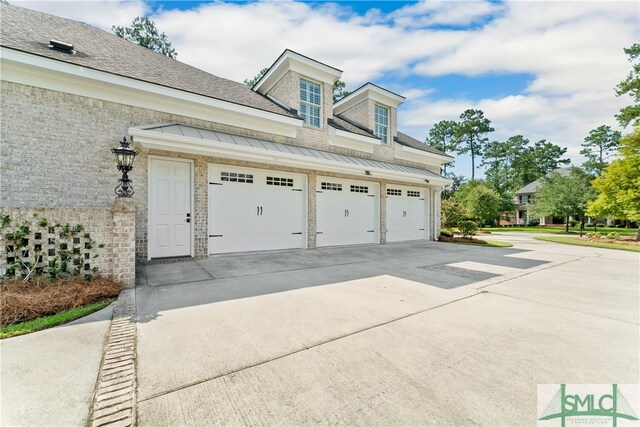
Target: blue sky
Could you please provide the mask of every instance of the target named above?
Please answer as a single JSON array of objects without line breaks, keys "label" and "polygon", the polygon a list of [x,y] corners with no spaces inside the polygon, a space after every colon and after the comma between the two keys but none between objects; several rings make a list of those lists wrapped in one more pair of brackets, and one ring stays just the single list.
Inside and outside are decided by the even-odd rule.
[{"label": "blue sky", "polygon": [[[481,108],[497,130],[488,137],[499,141],[520,133],[532,141],[544,139],[568,148],[568,155],[575,164],[581,164],[580,145],[590,130],[604,124],[617,127],[614,114],[630,101],[616,97],[613,88],[631,69],[622,49],[637,41],[640,31],[638,3],[634,1],[520,1],[498,2],[487,1],[407,2],[403,1],[299,2],[292,1],[222,2],[115,0],[98,0],[75,2],[17,0],[11,3],[83,21],[107,30],[113,25],[128,25],[135,16],[148,15],[169,37],[177,51],[179,60],[217,75],[239,81],[253,76],[262,68],[271,64],[286,47],[343,70],[343,78],[349,90],[370,81],[406,96],[408,100],[399,108],[398,119],[400,129],[423,141],[432,125],[441,119],[455,120],[467,108]],[[463,154],[456,160],[455,173],[471,176],[469,157]]]}]

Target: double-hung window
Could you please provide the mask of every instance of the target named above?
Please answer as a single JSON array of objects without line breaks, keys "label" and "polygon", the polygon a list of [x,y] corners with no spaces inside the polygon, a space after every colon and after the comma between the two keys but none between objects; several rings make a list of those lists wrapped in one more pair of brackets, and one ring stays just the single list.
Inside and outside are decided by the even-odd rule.
[{"label": "double-hung window", "polygon": [[379,105],[375,105],[375,125],[374,134],[379,138],[380,138],[383,144],[387,144],[388,142],[389,113],[389,110],[385,107]]},{"label": "double-hung window", "polygon": [[320,127],[321,92],[321,88],[319,84],[304,79],[300,79],[300,113],[305,124],[315,127]]}]

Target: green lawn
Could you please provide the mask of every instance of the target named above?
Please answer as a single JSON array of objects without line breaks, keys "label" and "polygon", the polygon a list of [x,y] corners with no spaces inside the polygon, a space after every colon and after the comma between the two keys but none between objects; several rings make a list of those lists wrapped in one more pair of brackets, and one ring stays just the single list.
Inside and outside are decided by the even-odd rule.
[{"label": "green lawn", "polygon": [[612,243],[583,240],[576,239],[575,237],[557,237],[535,237],[536,240],[539,240],[566,244],[584,246],[612,249],[625,250],[635,252],[640,252],[640,246],[635,246]]},{"label": "green lawn", "polygon": [[507,242],[490,240],[486,240],[487,244],[482,244],[466,242],[456,241],[444,242],[447,243],[451,243],[458,244],[475,246],[482,247],[510,247],[514,246],[511,243]]},{"label": "green lawn", "polygon": [[[520,226],[516,227],[486,227],[482,229],[483,231],[498,232],[522,232],[539,233],[566,234],[564,227],[551,227],[531,226],[529,227]],[[597,227],[597,232],[601,233],[606,235],[611,232],[617,232],[620,236],[633,235],[637,234],[637,228],[621,228],[601,227]],[[570,227],[569,234],[579,234],[579,227]],[[585,227],[585,233],[594,231],[594,227]]]},{"label": "green lawn", "polygon": [[0,327],[0,339],[21,335],[38,331],[69,322],[85,316],[101,309],[109,305],[115,298],[107,299],[83,306],[63,311],[54,315],[44,316],[33,320],[11,325]]}]

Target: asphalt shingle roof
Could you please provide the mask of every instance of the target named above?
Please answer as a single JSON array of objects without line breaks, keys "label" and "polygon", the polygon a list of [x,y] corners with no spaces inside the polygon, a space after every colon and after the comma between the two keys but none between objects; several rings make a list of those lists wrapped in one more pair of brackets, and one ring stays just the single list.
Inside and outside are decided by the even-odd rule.
[{"label": "asphalt shingle roof", "polygon": [[428,152],[439,155],[453,158],[453,157],[416,139],[402,132],[398,131],[397,135],[394,139],[397,143],[416,149]]},{"label": "asphalt shingle roof", "polygon": [[334,115],[334,119],[328,119],[328,124],[333,127],[337,129],[349,132],[356,134],[373,138],[377,138],[372,131],[363,126],[355,123],[339,115]]},{"label": "asphalt shingle roof", "polygon": [[[538,189],[544,182],[544,177],[536,180],[526,185],[520,189],[515,192],[516,195],[525,194],[531,194],[535,193]],[[571,167],[567,168],[558,168],[551,173],[557,173],[563,176],[569,176],[571,173]]]},{"label": "asphalt shingle roof", "polygon": [[[185,91],[286,116],[297,117],[295,113],[287,110],[264,96],[253,91],[246,85],[216,76],[127,41],[110,33],[80,22],[2,3],[0,7],[0,46],[37,55],[68,63]],[[74,45],[75,54],[70,54],[49,48],[49,42],[53,39]]]}]

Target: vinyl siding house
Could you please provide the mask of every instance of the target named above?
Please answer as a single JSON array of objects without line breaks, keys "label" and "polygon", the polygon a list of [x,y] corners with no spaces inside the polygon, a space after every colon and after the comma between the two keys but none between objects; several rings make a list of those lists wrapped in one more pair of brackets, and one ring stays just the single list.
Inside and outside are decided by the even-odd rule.
[{"label": "vinyl siding house", "polygon": [[[531,217],[528,211],[528,206],[533,200],[537,191],[544,182],[544,178],[541,178],[528,184],[515,192],[515,201],[517,205],[515,212],[516,224],[519,225],[527,225],[531,223],[538,223],[542,226],[561,226],[565,224],[565,218],[547,217],[537,218]],[[571,172],[571,167],[566,168],[558,168],[551,173],[557,173],[564,176],[568,176]]]},{"label": "vinyl siding house", "polygon": [[[439,234],[440,191],[449,181],[439,175],[440,165],[453,159],[398,130],[397,113],[405,98],[369,82],[334,104],[332,100],[332,86],[343,71],[290,50],[285,50],[253,88],[213,75],[131,43],[86,24],[1,3],[1,208],[16,218],[29,216],[37,207],[62,220],[82,221],[95,238],[106,243],[100,269],[132,283],[136,263],[160,258],[201,257],[220,253],[343,245],[372,244],[421,239],[435,240]],[[129,175],[136,193],[130,198],[115,198],[114,189],[120,177],[111,151],[126,134],[139,154]],[[73,46],[62,50],[52,40]]]}]

